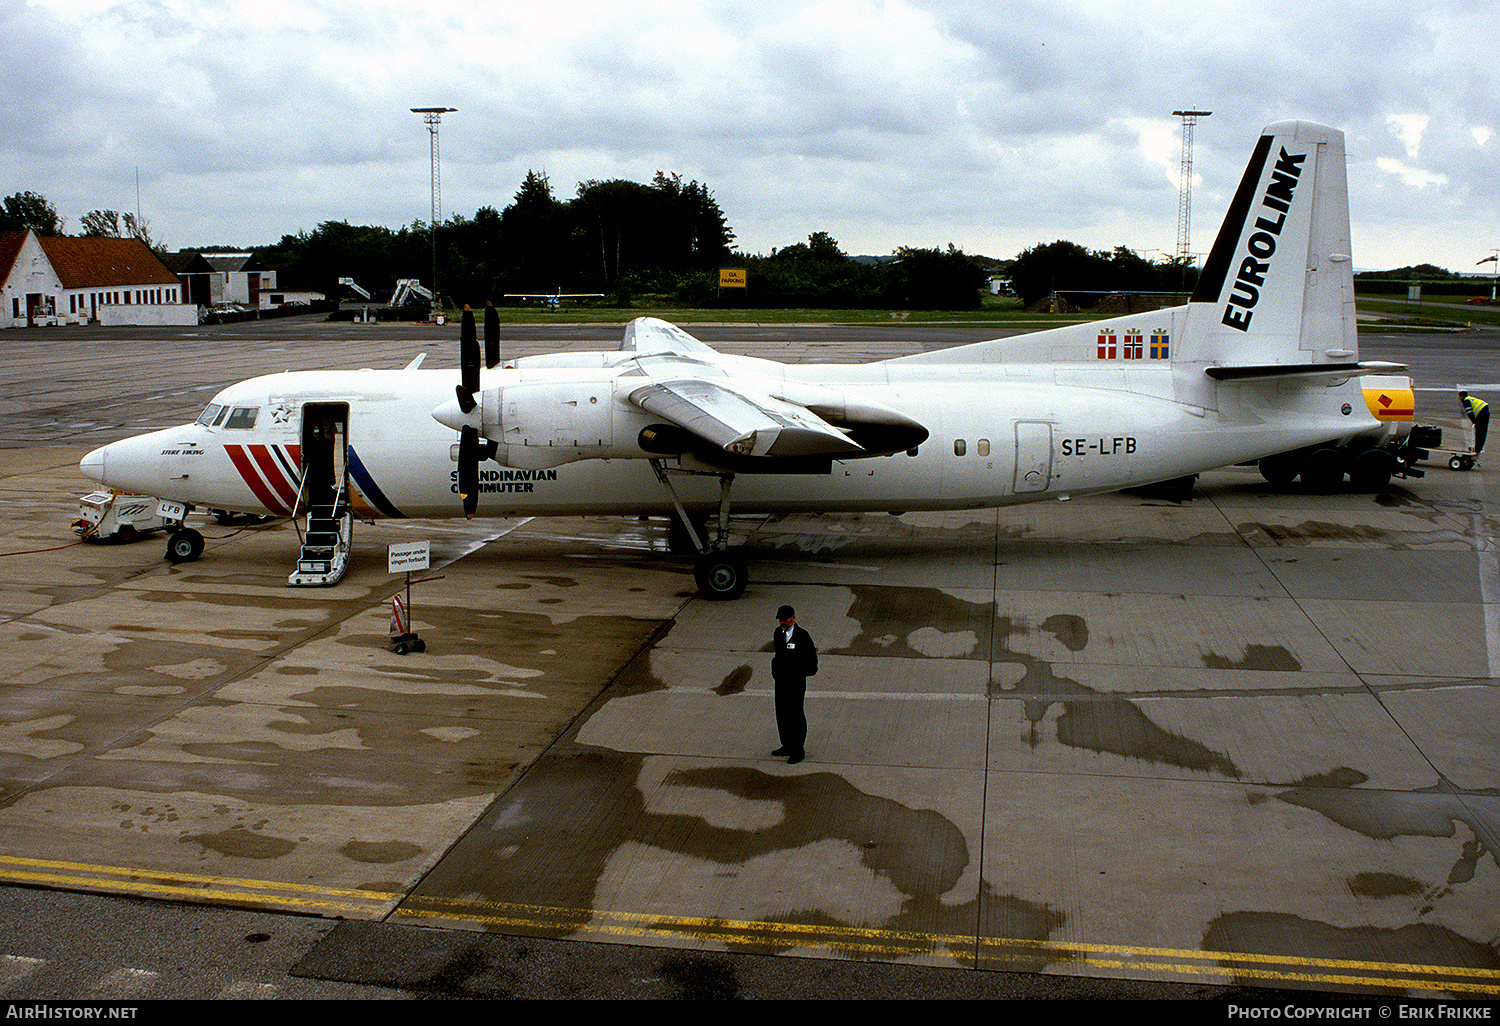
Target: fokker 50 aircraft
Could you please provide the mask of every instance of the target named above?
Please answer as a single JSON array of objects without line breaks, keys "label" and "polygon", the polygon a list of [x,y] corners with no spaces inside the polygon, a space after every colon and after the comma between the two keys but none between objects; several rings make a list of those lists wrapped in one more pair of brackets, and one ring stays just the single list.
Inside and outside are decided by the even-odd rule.
[{"label": "fokker 50 aircraft", "polygon": [[[257,514],[308,515],[307,538],[293,583],[331,583],[341,575],[355,518],[673,513],[697,550],[696,581],[706,597],[733,598],[746,587],[746,566],[727,545],[729,512],[956,510],[1077,496],[1181,478],[1214,468],[1257,460],[1268,479],[1332,488],[1348,474],[1359,487],[1378,488],[1409,466],[1403,451],[1413,418],[1413,384],[1401,365],[1358,361],[1343,134],[1320,124],[1285,122],[1267,127],[1257,144],[1191,300],[1184,306],[860,365],[792,364],[721,354],[666,322],[644,317],[628,324],[618,350],[523,357],[498,367],[498,321],[486,316],[487,371],[482,372],[473,315],[465,317],[459,371],[419,370],[420,356],[403,371],[287,372],[232,384],[217,395],[196,422],[103,446],[81,460],[82,471],[105,486],[197,507]],[[171,559],[196,558],[202,537],[183,527],[168,542]],[[720,521],[715,541],[698,535],[715,510]]]}]

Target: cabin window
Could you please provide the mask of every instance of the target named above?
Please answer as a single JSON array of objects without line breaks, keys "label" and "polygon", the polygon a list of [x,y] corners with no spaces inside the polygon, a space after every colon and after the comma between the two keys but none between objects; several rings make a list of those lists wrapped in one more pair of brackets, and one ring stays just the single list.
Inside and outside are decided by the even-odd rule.
[{"label": "cabin window", "polygon": [[231,429],[248,429],[253,427],[256,420],[257,408],[234,408],[229,415],[224,427]]},{"label": "cabin window", "polygon": [[962,439],[957,439],[954,443],[954,450],[955,456],[964,456],[966,452],[966,441]]},{"label": "cabin window", "polygon": [[990,447],[990,443],[988,439],[980,439],[977,443],[977,455],[983,457],[989,455]]}]

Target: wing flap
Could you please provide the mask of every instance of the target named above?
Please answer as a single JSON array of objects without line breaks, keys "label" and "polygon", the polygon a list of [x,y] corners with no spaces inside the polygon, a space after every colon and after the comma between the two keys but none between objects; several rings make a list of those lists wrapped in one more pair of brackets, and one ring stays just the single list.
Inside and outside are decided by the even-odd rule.
[{"label": "wing flap", "polygon": [[776,457],[852,454],[863,450],[842,432],[802,407],[764,395],[747,395],[703,378],[653,382],[629,393],[630,402],[689,431],[724,451],[742,455]]}]

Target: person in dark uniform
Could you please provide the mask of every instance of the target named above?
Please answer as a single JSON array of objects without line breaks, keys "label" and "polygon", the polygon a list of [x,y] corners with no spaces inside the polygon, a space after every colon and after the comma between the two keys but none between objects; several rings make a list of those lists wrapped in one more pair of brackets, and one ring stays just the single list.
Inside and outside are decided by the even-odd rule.
[{"label": "person in dark uniform", "polygon": [[796,624],[795,610],[784,604],[776,612],[778,626],[773,633],[773,656],[771,670],[774,683],[776,719],[781,746],[772,752],[772,756],[786,756],[790,765],[800,763],[805,757],[806,723],[804,705],[807,678],[816,674],[818,668],[816,647],[808,632]]},{"label": "person in dark uniform", "polygon": [[1482,451],[1486,440],[1489,415],[1488,406],[1486,402],[1475,397],[1470,397],[1466,391],[1460,391],[1459,396],[1462,407],[1466,415],[1474,427],[1474,452],[1476,456]]}]

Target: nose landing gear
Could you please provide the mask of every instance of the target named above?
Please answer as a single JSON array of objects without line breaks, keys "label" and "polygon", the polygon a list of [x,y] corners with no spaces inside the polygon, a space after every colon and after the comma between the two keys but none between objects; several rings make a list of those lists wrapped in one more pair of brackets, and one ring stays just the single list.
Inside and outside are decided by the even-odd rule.
[{"label": "nose landing gear", "polygon": [[204,545],[204,537],[195,529],[179,526],[168,538],[166,558],[174,564],[196,561],[202,553]]}]

